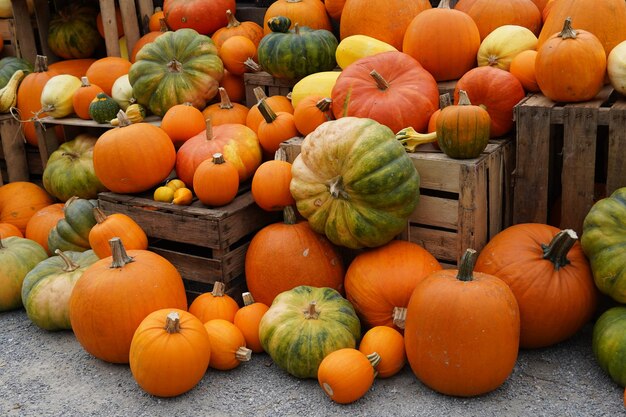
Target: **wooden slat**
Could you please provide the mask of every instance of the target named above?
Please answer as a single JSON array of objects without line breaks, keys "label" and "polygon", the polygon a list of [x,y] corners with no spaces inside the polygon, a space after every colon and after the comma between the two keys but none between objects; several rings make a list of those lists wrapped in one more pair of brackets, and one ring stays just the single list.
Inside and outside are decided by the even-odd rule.
[{"label": "wooden slat", "polygon": [[[607,103],[613,91],[613,89],[610,84],[606,84],[603,88],[596,96],[595,98],[585,103],[594,103],[593,106],[597,108],[599,112],[596,121],[597,125],[609,125],[609,107],[600,108],[600,106]],[[564,106],[554,105],[554,106],[550,115],[550,123],[555,124],[565,124],[568,110]]]},{"label": "wooden slat", "polygon": [[99,0],[100,8],[100,12],[103,23],[104,34],[107,56],[121,57],[119,41],[119,36],[117,28],[117,23],[115,7],[115,0]]},{"label": "wooden slat", "polygon": [[42,167],[45,169],[48,160],[50,155],[59,147],[59,139],[57,138],[55,130],[51,128],[47,129],[45,127],[42,123],[35,123],[35,129],[37,137],[38,143],[39,152],[41,159],[42,163]]},{"label": "wooden slat", "polygon": [[47,38],[49,33],[49,25],[51,17],[49,5],[49,0],[34,0],[34,12],[37,28],[37,37],[38,35],[41,54],[47,56],[49,65],[61,59],[53,53],[48,44]]},{"label": "wooden slat", "polygon": [[[154,5],[152,0],[137,0],[137,6],[139,17],[139,21],[141,26],[141,30],[143,35],[147,34],[149,31],[149,26],[148,28],[149,20],[150,16],[154,13]],[[130,48],[129,51],[133,51]]]},{"label": "wooden slat", "polygon": [[140,37],[140,32],[138,22],[138,15],[135,0],[119,0],[120,13],[122,17],[122,22],[124,31],[124,35],[126,40],[127,50],[130,54]]},{"label": "wooden slat", "polygon": [[459,204],[458,200],[421,195],[419,202],[416,208],[410,216],[408,220],[413,223],[417,223],[434,227],[456,230],[459,228]]},{"label": "wooden slat", "polygon": [[487,242],[488,222],[487,172],[487,163],[473,166],[462,166],[461,171],[460,188],[458,212],[458,230],[459,238],[457,241],[456,252],[458,257],[456,262],[460,261],[460,257],[468,247],[479,251]]},{"label": "wooden slat", "polygon": [[435,258],[441,261],[456,262],[457,255],[456,250],[458,234],[452,231],[435,230],[410,223],[408,229],[408,233],[407,240],[420,245],[430,252]]},{"label": "wooden slat", "polygon": [[623,100],[613,105],[610,110],[609,133],[608,159],[607,164],[607,177],[606,188],[607,196],[611,194],[617,189],[626,186],[626,101]]},{"label": "wooden slat", "polygon": [[562,189],[561,227],[574,229],[578,234],[582,234],[582,225],[584,218],[593,205],[595,164],[597,133],[597,108],[603,103],[599,99],[575,105],[568,105],[563,108],[564,124],[563,165],[561,179]]},{"label": "wooden slat", "polygon": [[8,178],[10,182],[21,181],[29,181],[29,173],[24,143],[25,143],[19,122],[11,117],[0,122],[0,134],[2,149],[7,168]]},{"label": "wooden slat", "polygon": [[[75,126],[81,128],[97,128],[110,129],[114,127],[108,123],[99,123],[93,120],[88,120],[75,117],[54,118],[49,116],[39,119],[42,124],[58,125],[71,126]],[[150,115],[142,121],[156,126],[160,126],[161,121],[160,117],[154,115]]]},{"label": "wooden slat", "polygon": [[34,64],[37,53],[36,43],[34,33],[26,0],[11,0],[13,11],[18,49],[17,47],[18,55]]}]

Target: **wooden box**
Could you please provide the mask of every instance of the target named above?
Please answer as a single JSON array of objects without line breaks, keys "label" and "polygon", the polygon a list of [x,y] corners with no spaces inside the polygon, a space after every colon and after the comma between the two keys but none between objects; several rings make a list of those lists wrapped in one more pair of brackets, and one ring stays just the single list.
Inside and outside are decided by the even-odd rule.
[{"label": "wooden box", "polygon": [[514,183],[513,223],[533,222],[549,223],[561,228],[572,228],[580,235],[584,218],[596,200],[610,194],[616,189],[626,185],[626,99],[614,91],[607,85],[592,101],[572,104],[555,103],[541,94],[530,95],[515,107],[517,139],[517,158]]},{"label": "wooden box", "polygon": [[41,178],[43,172],[43,168],[38,148],[26,143],[19,123],[11,114],[0,115],[0,185],[8,182],[23,181],[35,181]]},{"label": "wooden box", "polygon": [[[515,161],[513,140],[507,139],[491,140],[485,151],[478,158],[463,160],[452,159],[439,151],[425,151],[408,154],[420,174],[420,200],[416,209],[409,218],[407,228],[400,238],[420,244],[429,251],[445,266],[456,265],[466,248],[482,249],[489,239],[503,229],[511,224],[511,201],[510,180]],[[293,161],[300,151],[301,138],[294,138],[281,144],[288,156],[288,161]]]},{"label": "wooden box", "polygon": [[225,282],[228,291],[240,291],[245,283],[244,275],[245,254],[253,235],[264,226],[280,220],[280,213],[263,211],[254,202],[251,193],[247,191],[237,196],[233,202],[225,206],[217,208],[209,208],[196,199],[190,206],[181,206],[154,201],[150,195],[125,195],[108,192],[100,193],[98,197],[99,205],[107,214],[120,213],[128,215],[140,225],[149,237],[150,243],[149,249],[163,256],[175,265],[187,283],[188,288],[194,288],[196,292],[210,291],[215,280]]}]

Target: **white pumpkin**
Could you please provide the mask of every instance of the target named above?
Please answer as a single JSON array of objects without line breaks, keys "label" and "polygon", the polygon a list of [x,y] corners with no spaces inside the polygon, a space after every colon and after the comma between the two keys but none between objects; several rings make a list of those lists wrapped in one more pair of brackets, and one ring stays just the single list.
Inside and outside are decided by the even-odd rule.
[{"label": "white pumpkin", "polygon": [[623,95],[626,95],[626,41],[622,41],[612,49],[607,58],[607,71],[609,80],[614,89]]},{"label": "white pumpkin", "polygon": [[135,103],[137,101],[133,96],[133,90],[129,80],[128,74],[124,74],[117,79],[116,80],[113,85],[111,94],[112,98],[116,101],[122,110],[126,111],[127,107],[131,104]]},{"label": "white pumpkin", "polygon": [[78,77],[67,74],[55,75],[47,81],[42,91],[41,98],[42,109],[49,116],[55,118],[62,118],[74,113],[73,102],[73,96],[76,90],[81,87],[82,83]]}]

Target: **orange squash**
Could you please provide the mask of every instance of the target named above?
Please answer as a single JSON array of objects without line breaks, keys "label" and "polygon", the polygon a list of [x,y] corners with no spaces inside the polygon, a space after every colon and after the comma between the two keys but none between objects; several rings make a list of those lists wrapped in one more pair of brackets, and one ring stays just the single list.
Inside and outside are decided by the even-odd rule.
[{"label": "orange squash", "polygon": [[332,99],[328,97],[323,97],[316,95],[311,95],[300,100],[294,109],[294,122],[297,129],[301,135],[305,136],[310,133],[321,124],[334,118],[331,106],[332,104]]},{"label": "orange squash", "polygon": [[222,319],[212,319],[203,324],[209,336],[211,347],[211,358],[209,362],[209,367],[220,370],[230,370],[236,368],[243,362],[249,361],[251,358],[252,351],[246,347],[244,335],[232,322]]},{"label": "orange squash", "polygon": [[246,118],[246,125],[251,128],[254,132],[258,132],[258,127],[264,119],[259,109],[259,104],[261,100],[265,99],[267,104],[271,107],[274,112],[281,112],[294,113],[294,108],[290,100],[286,96],[276,95],[268,97],[261,86],[253,88],[254,93],[257,103],[252,106],[249,111]]},{"label": "orange squash", "polygon": [[241,124],[245,125],[249,109],[242,104],[236,103],[232,103],[227,89],[223,87],[219,87],[218,89],[220,96],[220,103],[215,103],[206,107],[202,112],[204,119],[210,118],[213,126],[230,123]]},{"label": "orange squash", "polygon": [[289,188],[292,177],[291,170],[291,163],[286,161],[286,155],[285,151],[279,148],[276,152],[274,159],[262,163],[253,176],[251,187],[251,192],[256,204],[264,210],[269,211],[283,210],[287,206],[294,205],[295,201]]},{"label": "orange squash", "polygon": [[101,87],[104,92],[111,97],[114,82],[121,76],[127,74],[132,64],[128,59],[117,57],[105,57],[97,60],[88,68],[85,75],[89,78],[90,82]]},{"label": "orange squash", "polygon": [[201,202],[208,206],[223,206],[233,201],[235,198],[239,189],[239,175],[236,167],[228,161],[226,161],[221,153],[215,153],[211,159],[208,159],[199,164],[194,173],[193,180],[193,191]]},{"label": "orange squash", "polygon": [[232,322],[239,307],[236,301],[231,297],[225,293],[225,287],[224,283],[220,281],[215,281],[212,292],[205,293],[195,298],[189,308],[189,312],[200,319],[203,324],[210,320],[217,319],[221,319]]},{"label": "orange squash", "polygon": [[205,117],[201,111],[189,103],[182,103],[170,107],[163,116],[160,127],[166,132],[172,141],[176,149],[180,148],[184,142],[205,129]]},{"label": "orange squash", "polygon": [[268,105],[266,100],[261,100],[258,106],[263,118],[257,129],[257,134],[261,147],[266,154],[273,155],[278,149],[282,142],[294,137],[298,136],[298,131],[295,125],[294,114],[287,112],[276,112]]},{"label": "orange squash", "polygon": [[14,225],[10,223],[0,223],[0,239],[5,239],[5,238],[13,236],[18,237],[24,237],[24,236],[20,230]]},{"label": "orange squash", "polygon": [[120,238],[125,247],[130,250],[138,249],[147,250],[148,246],[148,239],[143,229],[130,217],[122,213],[113,213],[107,216],[99,207],[95,207],[93,212],[96,223],[91,229],[88,237],[89,243],[92,249],[99,258],[104,258],[112,255],[109,240],[115,237]]},{"label": "orange squash", "polygon": [[371,387],[375,378],[375,366],[380,359],[376,353],[369,357],[358,350],[353,348],[342,348],[329,353],[321,362],[318,369],[318,382],[328,397],[335,402],[341,404],[349,404],[363,397]]},{"label": "orange squash", "polygon": [[94,84],[90,84],[89,78],[85,76],[81,78],[81,87],[75,91],[72,100],[74,111],[79,118],[87,120],[91,120],[89,109],[90,105],[97,95],[103,92],[102,88]]},{"label": "orange squash", "polygon": [[388,378],[398,373],[404,366],[406,362],[406,356],[403,336],[400,332],[389,326],[376,326],[371,328],[364,334],[359,346],[359,350],[366,355],[370,355],[375,352],[380,356],[380,361],[376,366],[377,376],[381,378]]},{"label": "orange squash", "polygon": [[244,292],[242,295],[244,306],[237,311],[234,317],[233,323],[237,326],[244,336],[247,347],[255,353],[259,353],[264,351],[259,336],[259,325],[262,318],[269,308],[267,305],[260,302],[255,302],[250,292]]}]

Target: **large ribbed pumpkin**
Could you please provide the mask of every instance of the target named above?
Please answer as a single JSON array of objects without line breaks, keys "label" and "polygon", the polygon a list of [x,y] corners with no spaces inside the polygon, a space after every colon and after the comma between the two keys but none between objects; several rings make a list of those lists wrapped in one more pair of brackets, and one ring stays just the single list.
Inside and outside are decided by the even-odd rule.
[{"label": "large ribbed pumpkin", "polygon": [[430,72],[437,81],[456,80],[476,65],[476,55],[480,45],[480,36],[478,28],[472,18],[465,13],[450,8],[450,0],[442,0],[437,8],[426,10],[415,17],[407,27],[403,40],[402,51],[410,55],[418,61],[424,68]]},{"label": "large ribbed pumpkin", "polygon": [[340,25],[340,38],[343,39],[349,36],[359,34],[366,35],[378,39],[391,45],[401,51],[403,38],[407,27],[413,18],[423,11],[432,8],[430,1],[426,0],[391,0],[383,1],[361,0],[347,0],[342,10]]},{"label": "large ribbed pumpkin", "polygon": [[337,79],[331,93],[332,107],[335,118],[350,116],[372,119],[390,128],[395,133],[406,127],[410,126],[419,131],[425,131],[430,117],[439,107],[439,94],[437,83],[431,74],[427,71],[411,56],[402,52],[390,51],[359,59],[343,70]]},{"label": "large ribbed pumpkin", "polygon": [[600,41],[604,47],[606,56],[618,44],[626,39],[626,4],[623,0],[604,0],[600,2],[596,0],[560,0],[551,2],[550,10],[544,23],[538,38],[538,48],[546,42],[548,38],[562,30],[565,19],[571,17],[573,26],[578,29],[585,30],[594,34]]},{"label": "large ribbed pumpkin", "polygon": [[211,39],[207,36],[201,35],[193,29],[178,29],[180,30],[166,32],[144,47],[137,53],[136,58],[129,71],[129,81],[133,88],[133,94],[137,101],[158,116],[163,116],[170,107],[188,102],[201,110],[206,106],[206,102],[212,99],[218,91],[219,83],[223,76],[223,65],[217,54],[217,48]]},{"label": "large ribbed pumpkin", "polygon": [[118,127],[107,131],[100,136],[93,149],[93,164],[96,175],[105,187],[111,191],[119,193],[135,193],[147,190],[165,179],[174,167],[176,160],[176,152],[173,144],[168,135],[158,127],[147,123],[125,124],[130,122],[126,120]]},{"label": "large ribbed pumpkin", "polygon": [[[307,221],[297,221],[293,207],[287,206],[284,210],[284,221],[266,226],[254,236],[246,253],[245,262],[245,272],[247,287],[257,301],[270,305],[276,296],[280,293],[301,285],[309,285],[319,287],[330,287],[342,293],[345,269],[342,260],[336,247],[324,236],[313,231]],[[271,257],[273,261],[268,262]]]},{"label": "large ribbed pumpkin", "polygon": [[536,35],[538,35],[541,28],[541,13],[535,4],[530,0],[460,0],[454,8],[468,14],[476,23],[480,33],[481,40],[483,39],[497,27],[508,24],[526,27]]},{"label": "large ribbed pumpkin", "polygon": [[131,342],[135,331],[143,319],[152,312],[164,308],[188,309],[185,290],[181,276],[173,265],[163,257],[147,250],[130,250],[126,252],[120,239],[110,239],[113,256],[101,259],[90,266],[76,283],[70,298],[70,322],[76,337],[85,350],[97,358],[114,363],[128,363]]},{"label": "large ribbed pumpkin", "polygon": [[309,222],[313,230],[324,234],[335,244],[353,248],[381,246],[389,241],[406,227],[406,220],[415,208],[419,199],[419,175],[403,147],[389,128],[371,119],[351,117],[344,117],[321,125],[303,140],[300,153],[292,164],[292,179],[290,187],[299,211]]}]

